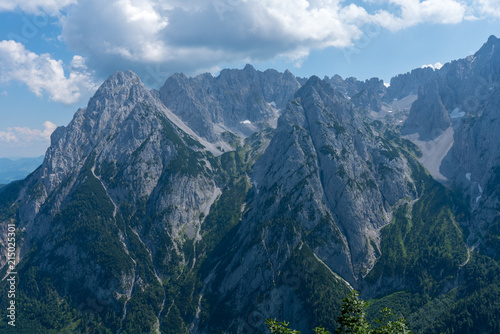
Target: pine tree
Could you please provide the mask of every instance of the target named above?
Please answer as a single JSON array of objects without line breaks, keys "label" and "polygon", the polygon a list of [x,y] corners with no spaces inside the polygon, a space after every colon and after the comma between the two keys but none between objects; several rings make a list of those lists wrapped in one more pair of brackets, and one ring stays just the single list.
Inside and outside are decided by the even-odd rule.
[{"label": "pine tree", "polygon": [[[378,328],[372,329],[366,318],[365,312],[366,302],[359,297],[359,292],[352,290],[349,296],[344,299],[341,309],[341,313],[337,320],[339,326],[334,334],[345,334],[349,333],[358,334],[413,334],[408,327],[405,319],[401,318],[397,320],[389,320],[394,316],[389,308],[382,309],[382,318],[375,321],[381,325]],[[300,331],[290,329],[288,322],[284,321],[280,323],[276,320],[267,319],[266,324],[272,334],[300,334]],[[316,334],[330,334],[330,332],[321,327],[317,327],[312,331]]]},{"label": "pine tree", "polygon": [[359,298],[359,294],[356,290],[352,290],[349,296],[344,299],[341,309],[341,315],[338,317],[337,322],[339,326],[335,332],[335,333],[340,334],[348,333],[365,334],[371,333],[370,326],[366,320],[365,312],[366,302]]}]

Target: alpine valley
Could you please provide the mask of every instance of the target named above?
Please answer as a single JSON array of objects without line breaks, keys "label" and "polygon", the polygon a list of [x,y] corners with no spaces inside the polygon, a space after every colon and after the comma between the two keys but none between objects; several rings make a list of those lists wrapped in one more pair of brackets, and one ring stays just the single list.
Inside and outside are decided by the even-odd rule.
[{"label": "alpine valley", "polygon": [[[84,109],[79,109],[68,126],[56,128],[41,166],[23,180],[13,182],[0,189],[1,307],[0,333],[265,333],[265,318],[283,319],[306,334],[317,325],[334,332],[343,297],[355,288],[368,303],[367,318],[372,322],[386,306],[405,317],[413,333],[500,333],[500,40],[493,36],[472,56],[445,64],[441,69],[421,68],[393,78],[388,86],[376,78],[362,82],[350,77],[296,78],[291,72],[257,71],[250,64],[241,70],[222,70],[216,78],[209,73],[190,78],[182,74],[173,74],[159,90],[149,90],[133,72],[116,72],[103,83]],[[15,300],[15,328],[9,323],[8,308]],[[14,286],[15,298],[8,296]]]}]

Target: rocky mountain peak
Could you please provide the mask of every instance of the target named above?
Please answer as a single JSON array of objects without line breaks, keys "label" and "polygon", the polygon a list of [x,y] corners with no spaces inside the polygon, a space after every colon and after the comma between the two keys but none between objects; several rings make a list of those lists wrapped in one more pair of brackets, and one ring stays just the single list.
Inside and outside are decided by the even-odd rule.
[{"label": "rocky mountain peak", "polygon": [[103,82],[89,102],[86,110],[91,111],[90,117],[95,119],[95,115],[105,110],[112,110],[116,111],[125,109],[122,106],[136,103],[140,99],[144,98],[153,99],[150,92],[135,73],[130,70],[126,72],[118,71],[111,75],[108,79]]},{"label": "rocky mountain peak", "polygon": [[255,68],[250,64],[246,64],[243,70],[249,72],[256,72]]},{"label": "rocky mountain peak", "polygon": [[[42,166],[24,180],[0,188],[0,267],[6,272],[9,224],[15,225],[19,255],[19,320],[21,332],[193,333],[263,333],[266,318],[284,319],[303,332],[318,324],[334,331],[341,301],[354,287],[366,298],[378,298],[369,304],[370,315],[389,304],[401,306],[415,333],[472,332],[497,333],[497,324],[476,319],[496,319],[498,294],[491,287],[500,286],[499,255],[500,140],[498,39],[494,36],[473,56],[447,64],[441,70],[418,69],[395,78],[388,90],[378,78],[362,81],[352,78],[296,78],[291,72],[259,71],[249,64],[242,69],[223,70],[216,78],[209,73],[190,78],[179,72],[168,79],[160,91],[148,90],[133,72],[116,72],[102,84],[85,109],[79,109],[68,126],[56,129]],[[447,157],[431,162],[453,186],[436,182],[426,170],[428,147]],[[400,125],[413,102],[402,131],[418,131],[423,139],[437,139],[419,147],[400,136]],[[5,278],[0,289],[9,290]],[[0,333],[8,326],[0,320]],[[5,293],[0,301],[8,301]]]},{"label": "rocky mountain peak", "polygon": [[275,70],[257,71],[252,65],[248,65],[243,69],[225,69],[216,77],[209,75],[202,75],[191,78],[178,74],[168,79],[160,90],[160,100],[201,137],[212,143],[228,148],[227,138],[246,137],[267,126],[275,126],[279,112],[288,102],[300,87],[300,82],[290,73],[281,73]]},{"label": "rocky mountain peak", "polygon": [[491,55],[494,53],[498,54],[499,52],[500,54],[500,39],[493,35],[491,35],[488,40],[475,54],[476,56],[478,55],[482,55],[487,54]]},{"label": "rocky mountain peak", "polygon": [[[326,81],[316,76],[312,76],[301,89],[299,89],[295,95],[295,98],[300,98],[303,104],[310,105],[316,104],[326,108],[326,104],[331,107],[331,111],[335,114],[335,117],[350,117],[352,105],[344,94],[338,90]],[[307,107],[306,112],[310,109]]]},{"label": "rocky mountain peak", "polygon": [[425,86],[421,86],[419,90],[418,98],[413,104],[411,108],[409,117],[407,118],[401,131],[404,134],[419,133],[419,138],[423,140],[433,139],[437,137],[450,126],[451,122],[447,109],[445,107],[441,98],[438,82],[435,80],[430,80]]},{"label": "rocky mountain peak", "polygon": [[119,100],[116,100],[117,103],[124,102],[129,98],[130,94],[137,93],[137,89],[131,91],[131,88],[136,86],[140,89],[142,88],[147,91],[147,89],[142,83],[139,77],[133,72],[129,70],[125,72],[118,71],[113,74],[104,81],[98,89],[91,100],[99,99],[102,97],[114,96],[118,98],[119,96]]},{"label": "rocky mountain peak", "polygon": [[432,78],[435,74],[434,70],[430,67],[426,67],[413,70],[404,74],[401,74],[391,78],[390,85],[387,89],[387,93],[383,99],[386,102],[390,102],[396,99],[401,99],[407,96],[412,95],[418,95],[419,87],[423,85]]}]

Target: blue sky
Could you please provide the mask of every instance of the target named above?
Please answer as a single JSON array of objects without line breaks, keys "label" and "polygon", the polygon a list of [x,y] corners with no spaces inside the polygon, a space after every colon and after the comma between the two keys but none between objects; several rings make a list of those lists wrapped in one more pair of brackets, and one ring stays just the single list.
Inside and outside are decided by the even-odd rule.
[{"label": "blue sky", "polygon": [[465,57],[477,51],[490,35],[500,36],[500,0],[365,0],[351,1],[329,0],[112,0],[104,2],[95,0],[26,0],[0,0],[0,157],[26,157],[43,155],[49,144],[50,133],[58,126],[66,125],[79,107],[84,107],[101,82],[114,71],[133,69],[150,88],[159,88],[166,78],[174,72],[183,72],[191,76],[208,71],[216,75],[221,68],[241,68],[249,62],[261,71],[271,67],[281,71],[287,69],[301,77],[333,75],[352,76],[362,80],[377,76],[388,83],[392,76],[426,65],[443,64],[451,60]]}]

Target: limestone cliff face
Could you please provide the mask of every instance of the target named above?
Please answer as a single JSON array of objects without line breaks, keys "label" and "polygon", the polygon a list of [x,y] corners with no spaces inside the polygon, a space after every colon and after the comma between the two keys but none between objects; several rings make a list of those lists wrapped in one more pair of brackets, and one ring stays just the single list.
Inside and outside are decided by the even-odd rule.
[{"label": "limestone cliff face", "polygon": [[357,107],[360,107],[366,111],[371,111],[380,112],[382,105],[382,100],[385,96],[387,92],[387,89],[382,80],[374,78],[364,81],[360,81],[353,77],[342,79],[338,74],[330,78],[325,76],[324,81],[327,82],[337,91],[344,94],[347,98],[351,99],[353,104]]},{"label": "limestone cliff face", "polygon": [[[454,130],[454,144],[443,161],[440,170],[450,181],[462,186],[466,189],[470,197],[470,203],[473,208],[477,207],[488,197],[482,192],[487,188],[487,184],[491,185],[496,182],[496,174],[495,169],[498,164],[500,157],[498,136],[494,135],[498,132],[498,112],[500,105],[500,40],[492,35],[477,53],[469,57],[446,64],[439,72],[438,83],[442,104],[450,114]],[[493,196],[496,191],[490,191],[488,195]]]},{"label": "limestone cliff face", "polygon": [[500,81],[489,83],[493,89],[489,91],[490,95],[481,102],[480,108],[476,111],[476,115],[468,115],[464,117],[455,125],[454,144],[441,164],[441,172],[450,180],[463,191],[463,196],[471,212],[470,226],[471,236],[468,241],[469,246],[492,248],[492,245],[483,244],[484,237],[495,225],[498,218],[498,204],[500,200],[500,190],[498,186],[500,179],[500,142],[498,134],[500,130],[499,114],[500,106]]},{"label": "limestone cliff face", "polygon": [[[490,223],[497,217],[500,152],[498,109],[500,105],[498,40],[493,38],[473,57],[448,64],[438,71],[423,69],[395,78],[388,89],[376,78],[362,82],[353,78],[297,79],[290,72],[258,71],[249,66],[242,70],[223,70],[217,78],[207,74],[190,79],[180,73],[172,76],[159,91],[149,91],[133,72],[117,72],[104,82],[85,108],[78,110],[70,124],[54,131],[43,165],[26,179],[0,189],[0,243],[5,254],[7,222],[15,222],[19,236],[20,276],[29,278],[19,284],[31,306],[43,293],[55,296],[58,305],[66,303],[79,321],[88,317],[79,305],[92,306],[97,320],[82,332],[104,328],[113,332],[212,333],[264,332],[264,318],[292,319],[294,327],[305,332],[319,323],[333,330],[341,302],[352,286],[368,296],[435,284],[436,297],[461,283],[463,266],[468,257],[460,224],[470,227],[470,247],[492,232]],[[399,135],[400,118],[385,122],[393,113],[393,99],[411,101],[419,94],[401,131],[418,131],[422,139],[432,139],[452,125],[455,132],[454,144],[440,169],[454,187],[451,191],[434,181],[417,161],[420,151]],[[457,186],[469,199],[470,215],[454,215]],[[485,253],[496,255],[496,245],[485,243]],[[479,102],[474,111],[467,109],[472,97]],[[484,85],[478,90],[481,76],[490,75]]]},{"label": "limestone cliff face", "polygon": [[403,126],[401,133],[405,135],[417,132],[421,140],[430,140],[436,138],[450,126],[451,122],[448,112],[443,103],[440,94],[439,86],[437,81],[432,80],[419,89],[418,99],[413,104],[410,110],[410,113]]},{"label": "limestone cliff face", "polygon": [[247,65],[243,70],[223,70],[216,78],[207,73],[193,78],[188,78],[182,74],[176,74],[169,78],[160,90],[160,97],[164,104],[169,108],[199,135],[214,143],[228,141],[226,132],[247,136],[264,128],[266,124],[275,125],[281,109],[289,101],[300,85],[296,78],[288,71],[281,73],[274,70],[268,70],[264,72],[256,71],[251,65]]},{"label": "limestone cliff face", "polygon": [[477,247],[489,228],[494,225],[497,214],[496,208],[499,198],[497,189],[500,158],[498,132],[499,128],[498,113],[500,106],[500,40],[492,35],[485,44],[472,56],[445,64],[420,90],[418,99],[412,106],[410,114],[403,127],[402,133],[418,132],[422,140],[430,140],[436,138],[451,125],[454,133],[452,146],[443,160],[439,169],[453,187],[459,188],[471,212],[469,231],[472,236],[468,239],[469,246]]},{"label": "limestone cliff face", "polygon": [[494,92],[500,76],[500,41],[492,35],[481,49],[473,55],[466,58],[450,62],[446,64],[432,75],[426,75],[427,80],[423,80],[423,85],[419,91],[418,99],[412,107],[410,114],[403,127],[403,133],[418,132],[424,140],[435,139],[450,125],[450,117],[459,118],[465,115],[474,116],[479,114],[484,104]]},{"label": "limestone cliff face", "polygon": [[[164,105],[150,93],[133,72],[117,72],[102,84],[85,109],[80,109],[68,126],[58,128],[52,136],[52,142],[41,167],[27,179],[18,199],[19,211],[18,229],[24,231],[22,258],[30,265],[35,265],[43,272],[49,272],[56,277],[54,284],[61,295],[70,294],[77,303],[94,297],[100,308],[108,307],[122,316],[123,324],[127,323],[127,303],[142,294],[162,286],[161,278],[172,274],[169,269],[190,261],[182,250],[183,244],[197,240],[203,214],[207,214],[219,191],[201,152],[202,146],[168,119]],[[160,292],[152,306],[158,315],[163,306],[164,293]],[[36,254],[28,253],[36,244],[39,250]]]},{"label": "limestone cliff face", "polygon": [[410,72],[403,74],[398,75],[392,78],[391,77],[390,85],[387,89],[387,93],[384,97],[384,102],[390,102],[395,99],[399,100],[404,98],[410,95],[417,95],[419,91],[419,88],[425,84],[431,79],[435,76],[435,72],[432,68],[426,67],[428,68],[415,69]]},{"label": "limestone cliff face", "polygon": [[[291,316],[299,314],[309,306],[300,296],[300,292],[293,289],[286,282],[287,265],[301,252],[310,253],[309,263],[320,263],[329,270],[337,285],[345,288],[347,282],[355,286],[373,266],[378,256],[381,228],[390,222],[392,207],[403,198],[414,198],[413,184],[404,181],[411,179],[406,161],[381,132],[363,121],[359,113],[344,95],[336,91],[325,81],[313,76],[296,94],[279,120],[276,131],[266,151],[255,164],[251,176],[253,189],[241,224],[228,246],[231,251],[213,264],[215,269],[207,281],[207,290],[219,300],[234,306],[239,313],[248,314],[261,311],[262,304],[253,302],[261,292],[267,296],[272,293],[295,302],[273,305],[276,316]],[[246,319],[239,319],[236,327],[244,329]]]}]

